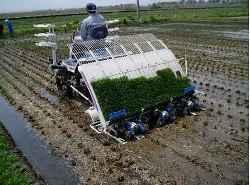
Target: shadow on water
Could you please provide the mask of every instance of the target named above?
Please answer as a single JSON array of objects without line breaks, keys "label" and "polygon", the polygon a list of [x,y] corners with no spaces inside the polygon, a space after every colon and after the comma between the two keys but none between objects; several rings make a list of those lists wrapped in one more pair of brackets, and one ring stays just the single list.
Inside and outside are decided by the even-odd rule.
[{"label": "shadow on water", "polygon": [[26,119],[24,119],[20,113],[13,107],[0,95],[0,120],[11,135],[17,146],[33,167],[35,169],[48,185],[75,185],[80,184],[77,177],[73,173],[70,167],[66,166],[63,160],[60,158],[53,156],[51,152],[51,148],[47,144],[47,143],[39,138],[38,133],[33,129],[30,126]]}]

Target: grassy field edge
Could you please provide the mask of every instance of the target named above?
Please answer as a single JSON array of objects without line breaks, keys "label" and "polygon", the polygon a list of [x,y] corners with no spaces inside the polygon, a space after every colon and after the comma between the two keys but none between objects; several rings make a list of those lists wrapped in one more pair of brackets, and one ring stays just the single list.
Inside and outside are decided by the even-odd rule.
[{"label": "grassy field edge", "polygon": [[20,184],[25,185],[34,184],[38,185],[39,184],[44,184],[42,178],[34,171],[32,167],[27,160],[22,154],[20,150],[17,148],[15,143],[11,136],[8,132],[6,128],[4,127],[3,123],[0,122],[0,174],[0,184],[7,185],[13,185]]}]

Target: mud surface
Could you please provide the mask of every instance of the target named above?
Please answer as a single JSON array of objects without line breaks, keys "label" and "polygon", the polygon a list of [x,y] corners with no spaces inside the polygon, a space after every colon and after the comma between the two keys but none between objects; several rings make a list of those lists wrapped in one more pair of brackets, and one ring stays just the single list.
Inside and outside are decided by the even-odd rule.
[{"label": "mud surface", "polygon": [[[32,36],[28,38],[0,41],[0,86],[6,97],[17,109],[25,115],[33,126],[51,146],[53,155],[64,158],[67,164],[72,167],[82,183],[89,182],[89,184],[204,184],[249,184],[249,179],[249,66],[248,23],[205,23],[191,22],[189,23],[179,23],[148,25],[128,29],[122,28],[119,34],[152,33],[158,38],[163,40],[172,52],[179,58],[187,57],[188,63],[188,76],[197,89],[207,94],[199,99],[206,107],[206,111],[200,112],[200,116],[193,116],[178,118],[173,124],[151,130],[145,134],[145,139],[132,141],[123,146],[104,135],[99,135],[90,130],[90,121],[84,112],[87,108],[86,104],[70,99],[58,97],[54,80],[48,71],[48,59],[51,53],[49,49],[35,46],[36,38]],[[68,34],[59,33],[58,38],[59,47],[58,58],[63,59],[69,55],[66,45],[69,41]],[[179,63],[184,67],[184,59]]]}]

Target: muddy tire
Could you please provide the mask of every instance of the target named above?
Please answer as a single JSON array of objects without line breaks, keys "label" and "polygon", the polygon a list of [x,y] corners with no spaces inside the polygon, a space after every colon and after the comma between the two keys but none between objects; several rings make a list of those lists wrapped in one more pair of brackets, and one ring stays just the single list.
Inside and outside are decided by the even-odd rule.
[{"label": "muddy tire", "polygon": [[187,107],[185,108],[184,109],[182,113],[184,114],[182,115],[188,115],[189,113],[189,111]]},{"label": "muddy tire", "polygon": [[64,82],[59,78],[57,76],[56,80],[56,83],[59,95],[62,96],[66,96],[70,97],[72,96],[72,92],[71,88],[68,84]]}]

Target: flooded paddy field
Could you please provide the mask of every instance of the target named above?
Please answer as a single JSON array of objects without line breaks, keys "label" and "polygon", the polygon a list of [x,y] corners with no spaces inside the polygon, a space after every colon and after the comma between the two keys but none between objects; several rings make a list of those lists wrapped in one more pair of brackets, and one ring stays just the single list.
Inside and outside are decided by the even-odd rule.
[{"label": "flooded paddy field", "polygon": [[[1,90],[5,96],[28,120],[46,142],[50,145],[52,154],[65,160],[67,165],[72,167],[74,173],[78,176],[81,183],[98,184],[212,184],[249,184],[249,36],[249,28],[248,23],[220,22],[216,23],[190,22],[171,23],[144,25],[139,27],[121,28],[118,34],[123,35],[138,33],[151,33],[164,42],[177,58],[186,58],[188,62],[188,76],[197,89],[205,93],[199,100],[206,107],[206,111],[200,112],[198,116],[179,117],[174,123],[159,128],[155,128],[147,132],[144,139],[129,142],[124,146],[103,135],[99,135],[90,130],[90,119],[83,113],[88,107],[75,100],[59,97],[56,88],[55,81],[49,73],[48,68],[48,59],[51,53],[49,49],[35,46],[36,38],[32,36],[28,38],[1,41],[0,60],[0,84]],[[68,58],[68,49],[66,45],[69,41],[69,33],[58,33],[58,43],[60,47],[58,54],[58,59]],[[179,62],[184,69],[184,59]]]}]

